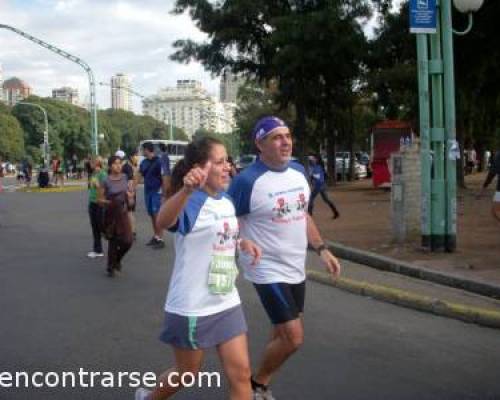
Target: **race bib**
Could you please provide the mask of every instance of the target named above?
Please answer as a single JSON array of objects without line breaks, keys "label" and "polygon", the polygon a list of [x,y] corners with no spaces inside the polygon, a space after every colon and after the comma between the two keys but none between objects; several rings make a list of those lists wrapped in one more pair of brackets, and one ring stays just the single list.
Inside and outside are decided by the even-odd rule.
[{"label": "race bib", "polygon": [[234,256],[220,255],[213,255],[210,265],[208,279],[208,284],[210,293],[215,294],[229,294],[235,289],[235,281],[238,274],[238,269],[237,269]]}]

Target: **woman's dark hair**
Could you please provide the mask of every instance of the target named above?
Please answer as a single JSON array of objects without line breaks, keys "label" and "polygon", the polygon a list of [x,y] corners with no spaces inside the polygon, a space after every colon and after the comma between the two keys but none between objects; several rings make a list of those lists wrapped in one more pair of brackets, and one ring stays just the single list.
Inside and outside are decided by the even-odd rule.
[{"label": "woman's dark hair", "polygon": [[110,170],[112,165],[116,160],[120,160],[121,162],[121,158],[115,155],[113,155],[108,158],[108,167]]},{"label": "woman's dark hair", "polygon": [[169,195],[174,194],[182,188],[184,176],[197,164],[203,166],[209,159],[210,152],[214,145],[223,145],[223,142],[215,138],[206,136],[195,140],[187,145],[185,152],[184,158],[177,162],[172,172],[171,179],[171,186]]}]

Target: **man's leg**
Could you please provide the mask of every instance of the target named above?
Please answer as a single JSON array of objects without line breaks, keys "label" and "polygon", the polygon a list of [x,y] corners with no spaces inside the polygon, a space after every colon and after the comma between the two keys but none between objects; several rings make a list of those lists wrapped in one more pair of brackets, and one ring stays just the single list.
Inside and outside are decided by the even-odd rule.
[{"label": "man's leg", "polygon": [[254,379],[257,383],[268,386],[273,375],[296,350],[302,345],[304,338],[304,332],[302,318],[300,318],[280,324],[274,326],[271,340],[267,345],[261,360],[260,365]]}]

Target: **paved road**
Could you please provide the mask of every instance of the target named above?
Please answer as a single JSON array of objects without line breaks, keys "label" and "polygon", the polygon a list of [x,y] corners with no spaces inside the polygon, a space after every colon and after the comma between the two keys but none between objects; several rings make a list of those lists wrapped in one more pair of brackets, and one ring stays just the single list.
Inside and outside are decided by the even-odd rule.
[{"label": "paved road", "polygon": [[[81,367],[88,371],[160,371],[172,362],[172,353],[156,339],[162,322],[162,310],[170,269],[170,249],[152,250],[144,246],[149,228],[142,209],[137,215],[143,219],[139,227],[139,239],[124,263],[124,274],[117,279],[105,278],[103,260],[90,260],[85,257],[90,245],[90,230],[87,219],[85,193],[3,193],[0,197],[0,372],[5,371],[77,371]],[[306,315],[306,343],[281,372],[273,387],[278,400],[324,399],[500,399],[500,335],[498,331],[418,312],[350,294],[317,283],[308,283]],[[109,389],[99,387],[92,389],[0,389],[0,400],[133,399],[131,388]],[[252,287],[241,280],[240,286],[250,330],[250,350],[255,363],[268,335],[268,323]],[[177,399],[227,399],[222,389],[206,389],[181,393]],[[205,371],[219,371],[220,367],[214,352],[209,352],[204,367]]]}]

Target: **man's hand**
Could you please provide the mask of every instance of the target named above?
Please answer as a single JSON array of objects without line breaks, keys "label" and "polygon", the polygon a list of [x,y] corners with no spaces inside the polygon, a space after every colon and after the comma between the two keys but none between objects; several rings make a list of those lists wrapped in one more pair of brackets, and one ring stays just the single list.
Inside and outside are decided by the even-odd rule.
[{"label": "man's hand", "polygon": [[336,281],[340,275],[341,271],[341,266],[338,260],[328,249],[325,249],[320,252],[320,257],[325,266],[326,270],[331,274],[333,282],[334,281]]}]

